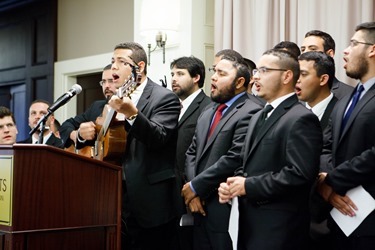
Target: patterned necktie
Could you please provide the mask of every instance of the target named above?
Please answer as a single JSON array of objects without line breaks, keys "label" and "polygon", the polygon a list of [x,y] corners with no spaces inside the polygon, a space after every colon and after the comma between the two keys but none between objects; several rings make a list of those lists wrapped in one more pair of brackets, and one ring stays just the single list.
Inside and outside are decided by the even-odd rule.
[{"label": "patterned necktie", "polygon": [[352,101],[342,121],[341,132],[343,131],[351,114],[359,100],[362,92],[363,92],[364,88],[362,84],[361,83],[359,87],[353,96],[352,99]]},{"label": "patterned necktie", "polygon": [[266,120],[268,113],[273,109],[272,105],[266,105],[264,109],[263,109],[261,114],[256,124],[255,125],[254,129],[252,133],[252,141],[254,140],[258,133],[260,129],[264,124]]},{"label": "patterned necktie", "polygon": [[215,116],[209,131],[207,139],[208,138],[212,135],[212,134],[216,127],[222,117],[222,114],[223,110],[228,106],[225,104],[220,104],[217,109],[215,113]]}]

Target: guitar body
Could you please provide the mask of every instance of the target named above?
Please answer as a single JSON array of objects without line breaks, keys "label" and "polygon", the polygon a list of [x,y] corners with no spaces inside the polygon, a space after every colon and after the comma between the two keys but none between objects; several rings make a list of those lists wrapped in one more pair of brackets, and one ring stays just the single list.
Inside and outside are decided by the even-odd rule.
[{"label": "guitar body", "polygon": [[65,148],[64,150],[69,152],[81,155],[86,157],[93,158],[93,154],[92,153],[93,147],[89,146],[83,147],[85,148],[77,149],[76,149],[74,144],[72,144],[69,148]]},{"label": "guitar body", "polygon": [[[100,140],[96,140],[93,154],[93,158],[104,161],[119,165],[126,148],[126,143],[127,133],[124,127],[124,121],[113,121],[111,125],[108,129],[104,136],[101,137]],[[97,124],[97,129],[100,130],[101,126]]]},{"label": "guitar body", "polygon": [[[116,112],[106,105],[105,105],[101,116],[96,119],[96,126],[97,138],[94,146],[87,146],[81,149],[76,150],[74,145],[73,145],[65,150],[88,157],[104,161],[118,165],[120,165],[124,153],[126,149],[127,135],[124,125],[124,120],[120,120],[116,118]],[[118,90],[117,96],[121,98],[125,96],[129,97],[132,92],[140,85],[141,75],[137,71],[138,67],[133,66],[133,73],[130,75],[128,80]]]}]

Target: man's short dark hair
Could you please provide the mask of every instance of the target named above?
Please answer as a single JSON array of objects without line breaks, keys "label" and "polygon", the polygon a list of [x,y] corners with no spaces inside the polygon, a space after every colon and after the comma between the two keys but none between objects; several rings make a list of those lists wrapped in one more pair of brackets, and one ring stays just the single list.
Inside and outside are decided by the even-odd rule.
[{"label": "man's short dark hair", "polygon": [[301,61],[313,61],[314,63],[313,67],[316,71],[318,77],[323,76],[321,75],[326,74],[329,76],[328,83],[329,89],[333,88],[332,87],[334,77],[335,73],[335,65],[334,60],[330,55],[329,57],[326,53],[319,51],[310,51],[304,53],[299,56],[298,60]]},{"label": "man's short dark hair", "polygon": [[182,57],[178,58],[171,62],[170,66],[171,70],[174,67],[181,69],[185,69],[189,72],[190,76],[190,77],[194,77],[198,75],[200,76],[198,83],[199,88],[202,88],[204,84],[205,76],[205,66],[203,62],[199,59],[193,56],[189,56],[191,57]]},{"label": "man's short dark hair", "polygon": [[357,25],[355,31],[359,31],[359,30],[363,31],[366,37],[365,38],[367,43],[370,43],[375,44],[375,22],[368,22]]},{"label": "man's short dark hair", "polygon": [[274,49],[284,49],[289,51],[295,55],[297,58],[301,53],[300,49],[296,43],[289,41],[282,41],[274,46]]},{"label": "man's short dark hair", "polygon": [[0,107],[0,119],[4,119],[2,118],[10,116],[12,119],[14,124],[16,124],[16,122],[13,114],[7,107],[1,106]]},{"label": "man's short dark hair", "polygon": [[137,64],[142,61],[145,63],[144,70],[144,74],[147,74],[147,56],[145,51],[143,47],[139,44],[135,42],[124,42],[126,43],[122,43],[115,46],[114,50],[119,49],[124,49],[131,50],[132,52],[132,54],[131,59]]},{"label": "man's short dark hair", "polygon": [[305,38],[311,36],[315,36],[320,37],[322,38],[324,42],[323,43],[324,52],[326,52],[331,49],[334,51],[335,51],[335,42],[333,38],[328,33],[318,30],[311,30],[305,34]]},{"label": "man's short dark hair", "polygon": [[234,57],[238,62],[243,63],[243,59],[244,60],[241,54],[238,52],[232,49],[224,49],[219,51],[218,51],[215,56],[216,57],[221,57],[225,55],[226,56]]}]

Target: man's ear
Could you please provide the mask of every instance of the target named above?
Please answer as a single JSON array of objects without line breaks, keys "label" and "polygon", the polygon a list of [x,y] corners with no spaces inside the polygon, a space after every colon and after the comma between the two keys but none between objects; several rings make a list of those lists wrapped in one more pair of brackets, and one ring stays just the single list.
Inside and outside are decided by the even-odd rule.
[{"label": "man's ear", "polygon": [[137,64],[139,68],[139,73],[141,73],[142,74],[145,68],[145,62],[143,61],[138,62]]},{"label": "man's ear", "polygon": [[370,58],[375,57],[375,44],[373,45],[372,45],[370,50],[369,57]]},{"label": "man's ear", "polygon": [[328,74],[324,74],[320,76],[320,84],[318,85],[323,86],[324,86],[328,84],[329,76]]},{"label": "man's ear", "polygon": [[326,51],[326,54],[332,57],[333,59],[334,55],[334,50],[332,49],[330,49]]},{"label": "man's ear", "polygon": [[244,87],[245,82],[245,78],[243,77],[239,77],[236,82],[235,87],[236,85],[236,89],[240,89],[240,88]]}]

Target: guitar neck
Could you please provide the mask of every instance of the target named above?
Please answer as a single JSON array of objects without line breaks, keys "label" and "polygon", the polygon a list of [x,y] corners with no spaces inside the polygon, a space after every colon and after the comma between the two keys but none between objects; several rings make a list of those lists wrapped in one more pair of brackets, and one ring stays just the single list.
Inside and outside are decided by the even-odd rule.
[{"label": "guitar neck", "polygon": [[100,140],[107,132],[110,125],[116,114],[116,111],[114,109],[111,108],[110,107],[103,124],[98,134],[97,138]]}]

